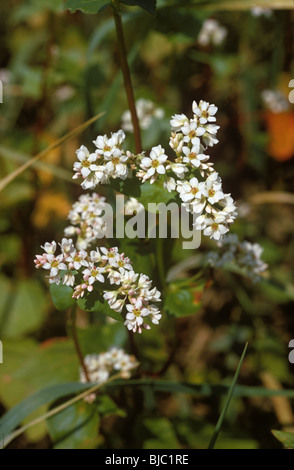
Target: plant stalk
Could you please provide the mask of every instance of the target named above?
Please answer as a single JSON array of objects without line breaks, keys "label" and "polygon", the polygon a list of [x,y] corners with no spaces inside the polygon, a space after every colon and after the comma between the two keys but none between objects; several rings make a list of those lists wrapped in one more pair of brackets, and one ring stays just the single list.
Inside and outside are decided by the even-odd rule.
[{"label": "plant stalk", "polygon": [[129,107],[131,115],[134,132],[135,146],[135,150],[137,154],[141,153],[142,149],[141,136],[139,124],[136,108],[134,95],[133,88],[129,66],[127,60],[127,54],[124,35],[119,2],[118,0],[112,0],[112,4],[115,24],[117,39],[117,43],[121,67],[123,75],[124,81],[124,85],[127,97]]},{"label": "plant stalk", "polygon": [[81,366],[85,375],[87,382],[90,382],[88,371],[86,365],[84,361],[84,357],[81,350],[77,334],[76,323],[76,305],[74,305],[71,314],[71,315],[72,337],[77,355]]}]

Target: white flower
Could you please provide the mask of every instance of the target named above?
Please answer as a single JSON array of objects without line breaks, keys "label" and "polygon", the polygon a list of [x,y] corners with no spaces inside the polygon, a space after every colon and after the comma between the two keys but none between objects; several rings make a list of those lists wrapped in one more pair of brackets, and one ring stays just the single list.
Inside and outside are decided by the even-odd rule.
[{"label": "white flower", "polygon": [[124,209],[125,215],[133,215],[135,211],[137,214],[143,211],[144,209],[144,207],[136,198],[132,197],[125,203]]},{"label": "white flower", "polygon": [[47,257],[47,262],[42,266],[44,269],[49,270],[50,268],[50,277],[54,277],[58,275],[60,270],[67,270],[67,266],[63,261],[63,255],[61,254],[57,256],[55,256],[52,254],[48,254]]},{"label": "white flower", "polygon": [[163,185],[163,187],[169,191],[167,192],[170,192],[176,189],[176,183],[174,178],[166,176]]},{"label": "white flower", "polygon": [[212,19],[206,19],[203,24],[198,36],[198,41],[202,46],[206,46],[210,44],[219,45],[223,42],[227,34],[226,28],[220,25],[219,21]]},{"label": "white flower", "polygon": [[84,277],[83,275],[83,279],[89,283],[90,285],[94,283],[96,280],[100,282],[104,282],[104,276],[100,273],[103,272],[103,268],[99,268],[93,263],[88,265],[90,266],[85,270],[83,271]]},{"label": "white flower", "polygon": [[202,153],[202,150],[200,144],[200,140],[199,138],[195,145],[193,145],[191,149],[187,146],[184,146],[182,150],[184,154],[183,162],[192,164],[195,167],[200,167],[203,161],[208,161],[209,157]]},{"label": "white flower", "polygon": [[74,164],[73,168],[76,173],[76,175],[74,175],[74,179],[81,175],[84,178],[88,177],[93,170],[94,172],[97,168],[97,165],[95,163],[97,159],[96,153],[90,154],[87,148],[83,145],[76,151],[76,153],[79,161],[74,163]]},{"label": "white flower", "polygon": [[156,173],[160,174],[164,174],[166,170],[164,164],[168,157],[164,153],[165,151],[160,144],[156,147],[153,147],[150,153],[150,157],[144,157],[141,162],[141,165],[140,165],[143,170],[147,171],[147,178],[151,178]]},{"label": "white flower", "polygon": [[133,331],[134,332],[139,331],[137,332],[141,333],[141,328],[143,325],[144,321],[143,317],[148,315],[149,313],[148,309],[144,307],[141,300],[137,300],[134,304],[127,304],[126,307],[128,311],[128,312],[126,316],[126,320],[124,323],[127,327],[128,329]]},{"label": "white flower", "polygon": [[119,248],[115,247],[108,249],[104,247],[101,247],[100,249],[103,254],[102,257],[102,259],[106,261],[113,267],[118,267],[118,262],[119,258],[118,253],[118,249]]},{"label": "white flower", "polygon": [[[142,98],[136,101],[136,109],[140,127],[141,129],[145,129],[149,128],[152,122],[154,117],[160,120],[164,115],[164,111],[160,108],[156,108],[154,103],[150,100]],[[128,110],[123,113],[122,118],[122,128],[126,131],[133,132],[133,127],[130,110]]]},{"label": "white flower", "polygon": [[84,250],[80,250],[80,251],[75,253],[75,254],[67,259],[69,269],[72,269],[79,270],[82,266],[87,267],[89,263],[88,264],[87,258],[88,256],[86,251]]},{"label": "white flower", "polygon": [[111,157],[111,154],[114,148],[115,147],[120,146],[123,142],[125,138],[125,134],[123,130],[120,130],[116,133],[112,133],[110,138],[109,139],[107,135],[101,136],[97,136],[96,140],[94,141],[93,142],[97,148],[96,153],[97,154],[101,156],[104,156],[104,158],[108,158]]},{"label": "white flower", "polygon": [[272,112],[275,113],[279,113],[284,112],[289,110],[290,106],[289,101],[288,101],[286,96],[279,90],[275,90],[265,89],[261,94],[261,96],[265,106]]},{"label": "white flower", "polygon": [[186,122],[183,127],[182,125],[181,131],[184,133],[183,141],[188,143],[191,142],[193,146],[194,145],[198,145],[200,136],[203,136],[205,129],[201,127],[198,127],[198,125],[196,121],[191,121]]},{"label": "white flower", "polygon": [[197,178],[193,176],[188,183],[188,181],[178,181],[177,184],[177,190],[182,201],[185,202],[191,202],[195,199],[201,199],[203,195],[205,198],[208,194],[205,184],[205,182],[199,182]]},{"label": "white flower", "polygon": [[215,115],[218,109],[214,104],[210,104],[206,101],[200,100],[199,104],[197,105],[196,101],[193,101],[192,106],[193,113],[194,113],[198,120],[199,124],[204,125],[208,123],[209,122],[213,122],[217,121]]},{"label": "white flower", "polygon": [[271,9],[258,6],[255,6],[251,8],[251,14],[256,17],[263,16],[264,16],[268,17],[272,15],[272,11]]},{"label": "white flower", "polygon": [[186,166],[180,163],[170,163],[170,169],[175,173],[177,177],[181,179],[183,178],[185,174],[188,170]]},{"label": "white flower", "polygon": [[171,126],[172,130],[176,131],[180,131],[183,126],[189,121],[187,116],[183,114],[175,114],[170,121]]},{"label": "white flower", "polygon": [[207,196],[209,203],[214,204],[221,200],[223,197],[224,199],[224,194],[222,191],[222,186],[221,181],[217,172],[213,172],[207,179],[205,183],[207,194]]},{"label": "white flower", "polygon": [[214,219],[209,218],[206,220],[207,226],[204,230],[204,235],[208,236],[216,240],[220,240],[224,234],[228,231],[228,228],[224,225],[225,219],[223,216],[217,216],[213,218]]},{"label": "white flower", "polygon": [[57,246],[55,241],[50,242],[52,243],[47,242],[43,245],[45,246],[41,246],[47,254],[54,254],[56,250],[56,246]]}]

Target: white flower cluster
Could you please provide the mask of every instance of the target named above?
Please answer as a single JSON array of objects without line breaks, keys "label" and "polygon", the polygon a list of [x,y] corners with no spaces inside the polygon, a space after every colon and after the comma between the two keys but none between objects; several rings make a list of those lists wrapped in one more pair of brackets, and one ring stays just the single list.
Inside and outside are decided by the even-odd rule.
[{"label": "white flower cluster", "polygon": [[253,244],[247,241],[240,242],[237,236],[233,234],[229,234],[217,243],[220,249],[220,252],[213,251],[207,254],[207,261],[210,266],[215,267],[224,267],[227,265],[233,264],[242,270],[246,276],[250,278],[255,282],[262,280],[260,274],[264,272],[267,269],[268,265],[262,261],[261,256],[264,249],[257,243]]},{"label": "white flower cluster", "polygon": [[[115,373],[120,372],[120,377],[127,379],[131,378],[131,371],[138,367],[139,363],[133,355],[129,355],[122,349],[116,347],[112,347],[106,352],[98,354],[90,354],[85,356],[84,361],[88,376],[90,382],[100,384],[105,382]],[[87,379],[84,370],[80,367],[80,383],[87,383]],[[95,393],[88,395],[84,400],[92,404],[96,397]]]},{"label": "white flower cluster", "polygon": [[252,16],[258,17],[262,16],[269,17],[272,15],[272,10],[269,8],[267,8],[259,6],[255,6],[250,9]]},{"label": "white flower cluster", "polygon": [[130,260],[118,251],[117,246],[110,249],[103,247],[97,248],[89,253],[84,250],[77,251],[71,239],[63,238],[60,246],[62,254],[55,255],[57,245],[55,241],[45,243],[43,247],[44,251],[43,255],[36,255],[35,264],[36,268],[42,268],[49,271],[49,282],[59,284],[62,279],[63,284],[74,287],[73,298],[77,299],[83,297],[86,292],[92,292],[96,283],[104,283],[108,280],[109,288],[103,289],[103,296],[112,310],[121,313],[125,307],[125,325],[130,331],[142,333],[142,328],[150,329],[150,325],[144,322],[147,316],[153,324],[158,324],[162,316],[159,310],[152,302],[159,302],[161,294],[156,288],[152,288],[152,282],[146,275],[135,273]]},{"label": "white flower cluster", "polygon": [[262,91],[261,96],[264,104],[271,112],[275,113],[279,113],[284,112],[289,110],[290,106],[289,102],[287,98],[280,90],[275,90],[267,89]]},{"label": "white flower cluster", "polygon": [[98,136],[94,142],[98,149],[94,154],[89,154],[88,150],[82,146],[77,152],[79,162],[74,163],[75,177],[82,176],[83,180],[82,184],[83,188],[94,187],[100,183],[108,182],[110,177],[125,179],[132,175],[132,171],[136,170],[135,174],[143,183],[147,181],[152,184],[157,180],[161,180],[163,185],[169,192],[176,190],[188,211],[198,215],[194,225],[197,230],[202,230],[205,235],[218,240],[229,230],[229,226],[237,216],[236,207],[230,194],[225,194],[222,189],[222,182],[219,175],[213,168],[213,164],[208,161],[210,157],[204,153],[207,148],[218,143],[216,136],[219,126],[215,124],[217,107],[202,100],[197,104],[194,100],[192,105],[193,115],[192,120],[183,114],[173,116],[170,122],[172,130],[170,144],[176,155],[174,160],[169,160],[164,148],[160,145],[153,147],[148,156],[141,154],[135,156],[129,152],[124,152],[121,146],[125,136],[121,129],[109,139],[105,136]]},{"label": "white flower cluster", "polygon": [[108,183],[110,178],[116,178],[125,179],[131,176],[131,169],[134,159],[134,155],[129,152],[124,152],[121,146],[125,138],[125,133],[120,129],[117,133],[113,133],[109,139],[106,135],[97,137],[97,139],[93,142],[97,148],[94,153],[90,153],[88,149],[83,145],[76,152],[78,160],[73,167],[75,173],[73,177],[75,179],[79,177],[83,178],[81,185],[84,189],[88,189],[96,187],[99,184]]},{"label": "white flower cluster", "polygon": [[66,237],[78,236],[75,244],[78,250],[86,250],[90,244],[98,238],[102,238],[105,234],[106,230],[105,222],[101,216],[106,205],[104,197],[99,195],[96,192],[91,194],[85,194],[80,196],[77,202],[74,203],[71,210],[68,215],[68,218],[71,224],[65,228],[64,233]]},{"label": "white flower cluster", "polygon": [[[201,100],[198,105],[194,100],[192,107],[194,117],[190,119],[183,114],[174,116],[171,121],[173,131],[170,140],[170,145],[176,153],[176,163],[170,165],[172,171],[176,173],[179,179],[176,181],[169,177],[168,186],[174,186],[187,210],[197,215],[194,225],[197,230],[202,230],[205,235],[219,241],[229,229],[229,225],[234,221],[237,215],[235,204],[230,194],[223,193],[222,181],[218,173],[213,168],[213,164],[209,161],[209,156],[204,153],[208,146],[212,146],[217,143],[216,134],[220,126],[215,125],[216,120],[215,115],[218,107]],[[197,178],[194,171],[198,171]]]},{"label": "white flower cluster", "polygon": [[[133,355],[129,355],[122,349],[116,347],[112,347],[106,352],[98,354],[90,354],[85,356],[84,361],[88,374],[90,382],[95,383],[102,383],[108,380],[112,373],[122,371],[122,378],[130,378],[132,369],[136,368],[139,364]],[[80,370],[80,381],[83,383],[87,382],[85,374],[82,368]]]},{"label": "white flower cluster", "polygon": [[[157,108],[151,100],[147,100],[142,98],[136,101],[136,109],[140,128],[144,130],[149,128],[154,118],[161,119],[163,118],[164,112],[162,108]],[[122,129],[127,132],[133,132],[133,127],[130,110],[126,110],[122,116]]]},{"label": "white flower cluster", "polygon": [[227,29],[221,25],[217,20],[213,19],[206,19],[203,24],[199,33],[198,38],[198,43],[203,46],[208,46],[206,45],[212,44],[217,46],[221,44],[224,40],[227,34]]}]

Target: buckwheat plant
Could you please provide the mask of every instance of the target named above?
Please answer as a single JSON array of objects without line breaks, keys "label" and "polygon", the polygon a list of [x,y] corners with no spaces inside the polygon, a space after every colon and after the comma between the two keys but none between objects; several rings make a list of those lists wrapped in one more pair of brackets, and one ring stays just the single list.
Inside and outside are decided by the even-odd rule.
[{"label": "buckwheat plant", "polygon": [[247,277],[251,279],[254,283],[261,282],[263,273],[267,270],[268,265],[262,261],[261,256],[264,249],[257,243],[253,244],[247,241],[240,242],[236,234],[229,234],[217,243],[218,251],[212,251],[207,254],[207,262],[209,266],[219,268],[225,268],[229,266],[238,270]]},{"label": "buckwheat plant", "polygon": [[92,189],[101,184],[107,184],[112,179],[120,179],[124,180],[136,177],[143,183],[147,181],[151,184],[157,183],[165,188],[168,192],[176,191],[187,211],[197,214],[194,225],[196,230],[201,230],[207,236],[216,240],[220,240],[237,216],[236,206],[231,195],[224,192],[220,175],[215,171],[206,150],[219,142],[216,137],[219,127],[216,123],[217,106],[201,100],[198,104],[194,101],[192,105],[193,116],[190,120],[185,114],[174,115],[170,121],[171,125],[170,148],[174,151],[174,155],[169,158],[164,148],[160,145],[153,147],[148,155],[144,152],[136,155],[122,147],[125,137],[124,131],[120,130],[109,137],[105,135],[99,135],[93,143],[97,147],[92,153],[83,145],[77,151],[78,160],[74,164],[74,178],[82,178],[81,186],[85,189]]}]

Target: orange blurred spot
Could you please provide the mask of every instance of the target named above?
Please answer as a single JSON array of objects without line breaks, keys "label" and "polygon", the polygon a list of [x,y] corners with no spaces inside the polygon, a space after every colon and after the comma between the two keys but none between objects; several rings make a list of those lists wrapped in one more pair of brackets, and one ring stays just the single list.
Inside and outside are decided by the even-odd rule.
[{"label": "orange blurred spot", "polygon": [[288,112],[274,113],[267,111],[265,115],[265,118],[270,138],[268,149],[268,151],[271,157],[278,161],[285,161],[291,159],[294,155],[294,113]]},{"label": "orange blurred spot", "polygon": [[55,338],[50,338],[42,342],[40,346],[41,349],[45,349],[49,348],[53,345],[59,343],[63,343],[69,340],[68,339],[67,337],[53,337]]},{"label": "orange blurred spot", "polygon": [[47,191],[40,195],[37,201],[32,217],[33,224],[38,228],[43,228],[47,226],[50,222],[52,220],[58,217],[62,219],[66,219],[71,207],[70,203],[62,193],[55,193]]}]

